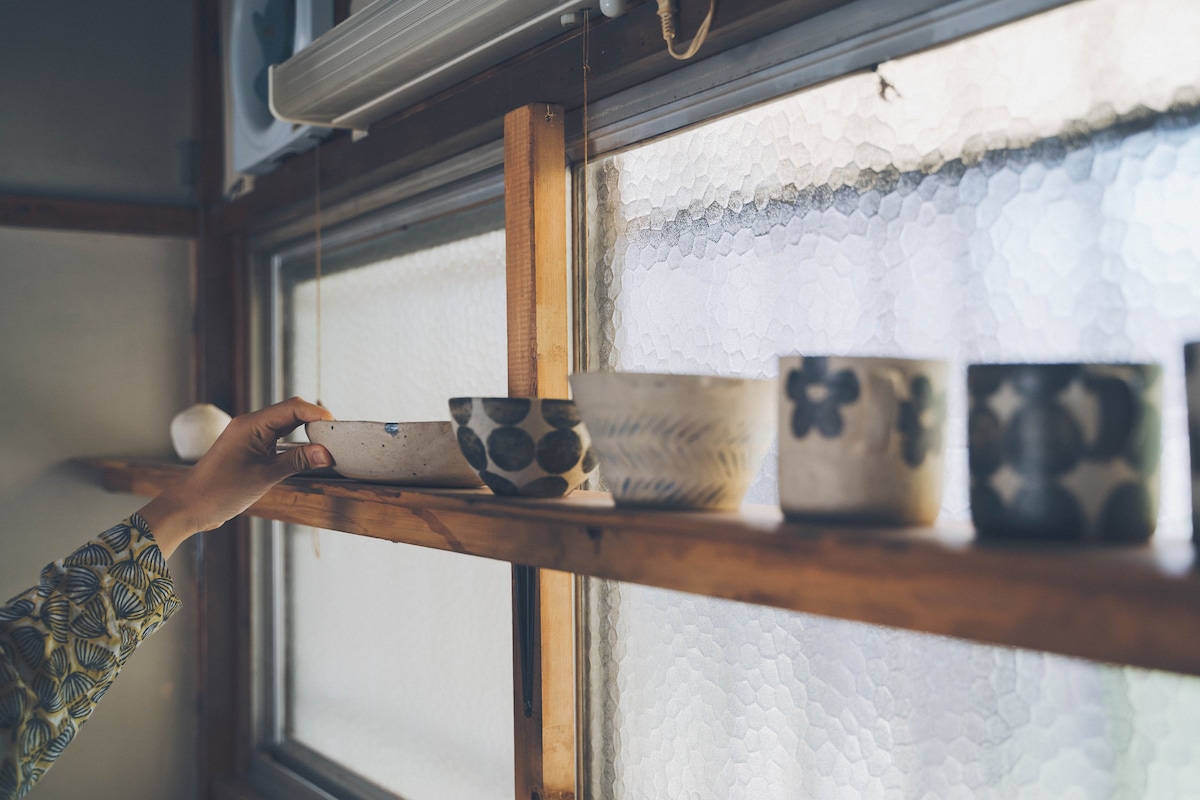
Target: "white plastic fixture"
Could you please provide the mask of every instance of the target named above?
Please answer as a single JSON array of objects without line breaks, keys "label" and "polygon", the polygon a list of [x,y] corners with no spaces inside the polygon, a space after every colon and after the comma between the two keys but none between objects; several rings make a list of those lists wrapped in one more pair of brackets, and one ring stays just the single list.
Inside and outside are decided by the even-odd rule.
[{"label": "white plastic fixture", "polygon": [[230,0],[226,71],[229,105],[232,166],[236,172],[260,175],[272,171],[285,156],[306,151],[329,133],[328,129],[298,126],[276,119],[271,112],[268,100],[268,68],[274,63],[288,59],[311,44],[313,40],[330,29],[333,21],[332,0]]},{"label": "white plastic fixture", "polygon": [[[562,34],[563,15],[586,12],[595,5],[594,0],[377,0],[314,42],[312,46],[270,70],[270,107],[276,118],[297,124],[320,125],[365,131],[371,123]],[[615,11],[621,4],[608,4]]]}]

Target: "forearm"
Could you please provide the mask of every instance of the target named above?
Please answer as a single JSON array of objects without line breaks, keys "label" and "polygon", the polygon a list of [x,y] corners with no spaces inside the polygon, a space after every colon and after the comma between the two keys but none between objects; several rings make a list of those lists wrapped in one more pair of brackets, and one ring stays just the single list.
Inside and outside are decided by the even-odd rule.
[{"label": "forearm", "polygon": [[0,607],[0,800],[20,797],[46,771],[88,718],[134,648],[177,610],[179,604],[163,554],[139,515],[101,534],[66,558],[46,566],[39,584]]}]

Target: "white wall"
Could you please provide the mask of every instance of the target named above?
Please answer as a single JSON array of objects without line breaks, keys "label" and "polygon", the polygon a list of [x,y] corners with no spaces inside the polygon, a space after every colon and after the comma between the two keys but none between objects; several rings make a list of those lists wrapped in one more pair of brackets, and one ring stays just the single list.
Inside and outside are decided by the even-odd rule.
[{"label": "white wall", "polygon": [[[89,474],[68,462],[73,457],[91,455],[169,455],[168,425],[173,414],[189,403],[189,245],[175,240],[0,229],[0,601],[36,583],[41,567],[139,508],[144,499],[101,491]],[[192,671],[196,625],[195,552],[190,542],[173,556],[170,564],[184,608],[134,654],[110,692],[57,764],[30,795],[35,800],[86,798],[93,800],[185,800],[194,797],[195,684]]]},{"label": "white wall", "polygon": [[116,200],[176,203],[190,202],[191,186],[184,180],[185,144],[191,135],[191,2],[144,0],[97,2],[93,0],[0,1],[0,192],[38,194]]},{"label": "white wall", "polygon": [[[72,457],[103,454],[168,455],[170,417],[189,403],[191,287],[188,243],[172,240],[0,228],[0,602],[36,582],[42,566],[140,507],[144,499],[100,491],[93,478],[68,462]],[[89,0],[0,3],[0,193],[187,204],[193,195],[183,152],[191,130],[192,3],[144,0],[98,3]],[[194,797],[196,589],[194,545],[184,545],[170,561],[184,609],[138,651],[66,753],[32,793],[33,800],[188,800]]]}]

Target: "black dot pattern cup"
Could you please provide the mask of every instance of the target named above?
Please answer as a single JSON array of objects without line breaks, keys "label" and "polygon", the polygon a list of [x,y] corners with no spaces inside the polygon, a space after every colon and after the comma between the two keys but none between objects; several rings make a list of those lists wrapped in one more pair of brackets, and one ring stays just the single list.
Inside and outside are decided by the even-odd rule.
[{"label": "black dot pattern cup", "polygon": [[561,497],[576,489],[597,466],[591,447],[591,438],[571,400],[527,398],[476,398],[451,398],[449,405],[459,447],[469,463],[488,487],[497,495],[536,497]]},{"label": "black dot pattern cup", "polygon": [[987,364],[968,367],[969,418],[968,427],[972,519],[981,535],[1070,540],[1113,541],[1145,541],[1153,532],[1157,521],[1159,458],[1161,435],[1161,367],[1148,364]]}]

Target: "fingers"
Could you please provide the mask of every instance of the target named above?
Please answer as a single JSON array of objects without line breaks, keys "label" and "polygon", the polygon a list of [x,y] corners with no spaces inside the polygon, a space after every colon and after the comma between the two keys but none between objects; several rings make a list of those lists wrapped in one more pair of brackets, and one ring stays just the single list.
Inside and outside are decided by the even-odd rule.
[{"label": "fingers", "polygon": [[326,448],[320,445],[307,445],[299,447],[295,447],[277,455],[272,465],[273,480],[277,481],[299,472],[331,466],[333,462],[331,455]]},{"label": "fingers", "polygon": [[271,438],[278,438],[286,435],[302,424],[319,420],[330,420],[334,418],[327,409],[296,397],[264,408],[247,416],[254,423],[255,429],[268,433]]}]

